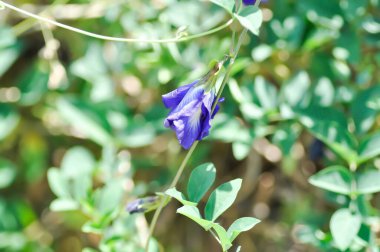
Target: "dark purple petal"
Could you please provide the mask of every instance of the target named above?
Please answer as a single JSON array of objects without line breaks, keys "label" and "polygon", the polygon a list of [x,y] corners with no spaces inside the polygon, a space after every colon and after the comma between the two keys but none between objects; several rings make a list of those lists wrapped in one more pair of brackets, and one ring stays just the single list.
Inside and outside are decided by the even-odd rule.
[{"label": "dark purple petal", "polygon": [[130,214],[144,212],[145,210],[145,209],[141,207],[142,201],[141,199],[137,199],[127,204],[126,209]]},{"label": "dark purple petal", "polygon": [[153,204],[158,201],[159,198],[156,196],[149,196],[151,197],[140,198],[133,201],[127,204],[126,209],[130,214],[139,213],[141,213],[152,210],[152,204]]},{"label": "dark purple petal", "polygon": [[213,104],[215,99],[215,95],[214,92],[211,92],[204,96],[202,104],[202,114],[201,118],[202,124],[202,130],[197,140],[200,140],[209,135],[209,130],[211,127],[210,121],[211,119],[211,112]]},{"label": "dark purple petal", "polygon": [[[246,5],[254,5],[256,2],[256,0],[243,0],[243,4]],[[260,2],[267,2],[267,0],[263,0]]]},{"label": "dark purple petal", "polygon": [[[180,99],[176,97],[176,105],[174,102],[170,104],[166,103],[165,106],[170,107],[171,110],[164,122],[164,126],[170,128],[176,132],[177,138],[180,144],[186,149],[190,148],[196,140],[200,140],[207,136],[211,127],[211,120],[219,109],[218,104],[215,108],[215,112],[211,113],[212,107],[216,100],[216,96],[214,90],[206,93],[203,85],[195,85],[193,82],[192,87],[188,88],[184,95]],[[219,99],[220,102],[223,99]]]},{"label": "dark purple petal", "polygon": [[202,101],[204,96],[204,92],[203,87],[195,87],[190,89],[187,94],[178,105],[177,107],[170,112],[164,123],[165,127],[169,127],[175,131],[180,144],[186,149],[188,149],[198,137],[201,131],[201,126],[200,122]]},{"label": "dark purple petal", "polygon": [[162,95],[162,100],[166,108],[173,108],[177,106],[181,101],[189,90],[191,88],[198,82],[198,80],[191,83],[180,87],[171,92],[164,95]]}]

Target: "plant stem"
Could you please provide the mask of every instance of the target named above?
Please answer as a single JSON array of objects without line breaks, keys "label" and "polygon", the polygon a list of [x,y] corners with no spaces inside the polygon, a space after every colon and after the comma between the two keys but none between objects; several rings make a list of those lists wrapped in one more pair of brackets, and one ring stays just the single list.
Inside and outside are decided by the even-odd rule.
[{"label": "plant stem", "polygon": [[[165,204],[170,197],[166,195],[161,201],[161,202],[154,215],[150,226],[145,250],[147,252],[149,251],[149,247],[151,236],[152,236],[160,214],[165,205]],[[195,141],[192,145],[184,159],[181,164],[174,178],[169,187],[170,188],[175,187],[177,184],[185,168],[187,163],[196,147],[199,142],[200,141]]]},{"label": "plant stem", "polygon": [[[35,24],[39,21],[31,17],[29,18],[24,20],[12,27],[13,33],[17,36],[18,36],[25,32],[35,25]],[[68,0],[58,0],[54,2],[48,7],[39,13],[38,16],[44,15],[48,13],[52,8],[59,4],[65,4],[70,1]]]},{"label": "plant stem", "polygon": [[164,39],[145,39],[125,38],[106,36],[90,32],[84,30],[60,23],[56,21],[37,15],[16,7],[12,5],[2,1],[0,1],[0,5],[27,16],[65,29],[78,33],[91,37],[103,40],[120,42],[133,43],[173,43],[186,41],[205,36],[212,34],[221,30],[229,26],[233,22],[234,18],[229,19],[227,22],[217,27],[207,31],[201,33],[188,36],[172,38]]},{"label": "plant stem", "polygon": [[[237,56],[239,50],[241,46],[243,38],[247,32],[247,29],[244,29],[240,35],[237,45],[234,50],[234,51],[223,79],[221,86],[218,91],[217,95],[211,110],[212,115],[215,110],[216,106],[226,84],[229,78],[232,67]],[[150,239],[153,234],[156,225],[160,214],[165,205],[165,204],[170,197],[166,196],[162,200],[160,205],[157,209],[153,217],[150,227],[148,237],[146,244],[145,251],[148,252],[149,250]],[[200,141],[196,141],[192,145],[185,158],[182,162],[174,178],[169,187],[171,188],[176,186],[185,168],[187,163],[199,142]]]}]

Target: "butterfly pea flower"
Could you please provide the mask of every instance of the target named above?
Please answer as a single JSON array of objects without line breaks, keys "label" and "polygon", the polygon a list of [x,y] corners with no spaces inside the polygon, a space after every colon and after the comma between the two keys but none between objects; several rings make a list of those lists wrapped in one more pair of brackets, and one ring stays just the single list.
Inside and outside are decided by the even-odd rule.
[{"label": "butterfly pea flower", "polygon": [[211,127],[210,121],[219,109],[217,104],[214,111],[211,110],[216,99],[216,94],[214,85],[219,71],[224,62],[219,62],[202,78],[191,83],[180,87],[173,91],[162,96],[162,100],[166,108],[170,109],[170,112],[164,122],[164,126],[175,131],[177,138],[182,147],[188,150],[196,140],[201,140],[207,136]]},{"label": "butterfly pea flower", "polygon": [[159,201],[159,196],[149,196],[151,197],[140,198],[133,201],[127,204],[126,209],[130,214],[139,213],[143,213],[151,211],[157,208],[158,205],[157,204]]},{"label": "butterfly pea flower", "polygon": [[[246,5],[254,5],[256,2],[256,0],[243,0],[243,4]],[[267,0],[263,0],[260,2],[267,2]]]}]

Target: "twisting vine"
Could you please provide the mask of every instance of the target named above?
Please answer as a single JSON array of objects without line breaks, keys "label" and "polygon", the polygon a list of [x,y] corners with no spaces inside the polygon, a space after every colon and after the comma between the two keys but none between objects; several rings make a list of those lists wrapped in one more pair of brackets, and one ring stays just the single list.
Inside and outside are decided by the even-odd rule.
[{"label": "twisting vine", "polygon": [[40,21],[48,23],[62,28],[68,30],[91,37],[103,40],[110,41],[130,43],[173,43],[182,42],[210,35],[226,28],[231,25],[234,20],[234,18],[229,19],[228,21],[221,25],[217,27],[207,31],[197,34],[186,36],[179,36],[174,38],[160,39],[146,39],[128,38],[124,38],[108,36],[102,35],[95,33],[87,31],[61,23],[51,19],[34,14],[19,8],[3,1],[0,1],[0,6],[4,7],[22,14]]}]

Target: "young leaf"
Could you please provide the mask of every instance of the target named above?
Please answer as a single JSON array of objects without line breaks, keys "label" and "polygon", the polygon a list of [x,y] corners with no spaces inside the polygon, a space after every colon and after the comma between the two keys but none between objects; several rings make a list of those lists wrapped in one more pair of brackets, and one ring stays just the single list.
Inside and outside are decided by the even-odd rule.
[{"label": "young leaf", "polygon": [[202,218],[197,207],[185,205],[178,209],[177,208],[177,213],[181,214],[191,219],[197,223],[201,226],[207,231],[208,230],[212,227],[214,223],[210,221],[206,220]]},{"label": "young leaf", "polygon": [[232,143],[232,149],[234,157],[238,160],[242,160],[247,157],[251,149],[251,143],[242,142],[238,141]]},{"label": "young leaf", "polygon": [[326,168],[314,175],[309,178],[309,183],[317,187],[330,191],[347,195],[351,194],[351,183],[353,179],[352,174],[344,167],[340,166],[333,166]]},{"label": "young leaf", "polygon": [[235,1],[233,0],[209,0],[214,3],[215,3],[215,4],[220,6],[226,10],[230,13],[232,13],[235,3]]},{"label": "young leaf", "polygon": [[277,97],[277,91],[274,85],[267,81],[261,76],[258,76],[254,81],[254,87],[255,93],[253,94],[256,94],[260,104],[262,108],[266,110],[270,110],[276,108],[278,100]]},{"label": "young leaf", "polygon": [[377,132],[377,133],[373,135],[369,138],[362,142],[359,146],[359,163],[362,163],[379,155],[380,155],[380,132]]},{"label": "young leaf", "polygon": [[53,211],[73,211],[79,209],[80,206],[79,203],[72,199],[64,198],[59,198],[54,200],[53,200],[50,205],[50,209]]},{"label": "young leaf", "polygon": [[257,219],[252,217],[242,217],[244,218],[240,218],[234,221],[228,229],[227,232],[227,234],[231,242],[242,232],[247,231],[254,227],[254,226],[260,222],[261,221]]},{"label": "young leaf", "polygon": [[308,90],[310,86],[310,79],[307,73],[303,71],[299,72],[290,79],[285,83],[281,90],[281,94],[284,100],[292,107],[299,107],[305,103],[304,101]]},{"label": "young leaf", "polygon": [[223,250],[223,251],[227,251],[228,249],[232,247],[232,244],[228,236],[226,231],[223,227],[216,223],[214,223],[213,228],[216,232]]},{"label": "young leaf", "polygon": [[331,219],[330,224],[330,228],[334,241],[336,245],[340,250],[344,251],[350,246],[357,234],[359,230],[361,225],[361,221],[360,216],[352,214],[349,209],[340,209],[334,213]]},{"label": "young leaf", "polygon": [[79,177],[83,175],[90,174],[95,167],[95,161],[93,155],[86,149],[82,147],[78,146],[70,149],[66,152],[62,161],[61,167],[63,175],[64,175],[69,178],[74,178]]},{"label": "young leaf", "polygon": [[57,197],[66,198],[71,198],[70,194],[67,181],[62,174],[59,169],[55,168],[52,168],[48,170],[48,181],[50,188]]},{"label": "young leaf", "polygon": [[187,193],[190,201],[198,203],[210,188],[214,182],[215,181],[216,171],[215,166],[211,163],[205,163],[195,168],[191,173],[187,187]]},{"label": "young leaf", "polygon": [[380,171],[376,170],[371,170],[363,173],[359,173],[357,176],[357,192],[360,194],[366,194],[375,193],[380,191],[380,182],[379,184],[380,178]]},{"label": "young leaf", "polygon": [[209,198],[205,208],[205,216],[207,220],[215,221],[215,220],[232,205],[234,201],[241,186],[242,179],[236,179],[220,185],[217,189],[213,191]]},{"label": "young leaf", "polygon": [[184,205],[194,206],[198,205],[194,202],[193,202],[186,200],[185,196],[175,188],[171,188],[167,190],[166,189],[165,194],[171,197],[176,199]]},{"label": "young leaf", "polygon": [[234,14],[242,26],[246,28],[251,32],[256,35],[260,34],[259,33],[259,28],[261,27],[262,21],[262,17],[263,19],[262,13],[260,9],[254,6],[248,6],[243,8],[242,8],[240,12],[236,14]]}]

